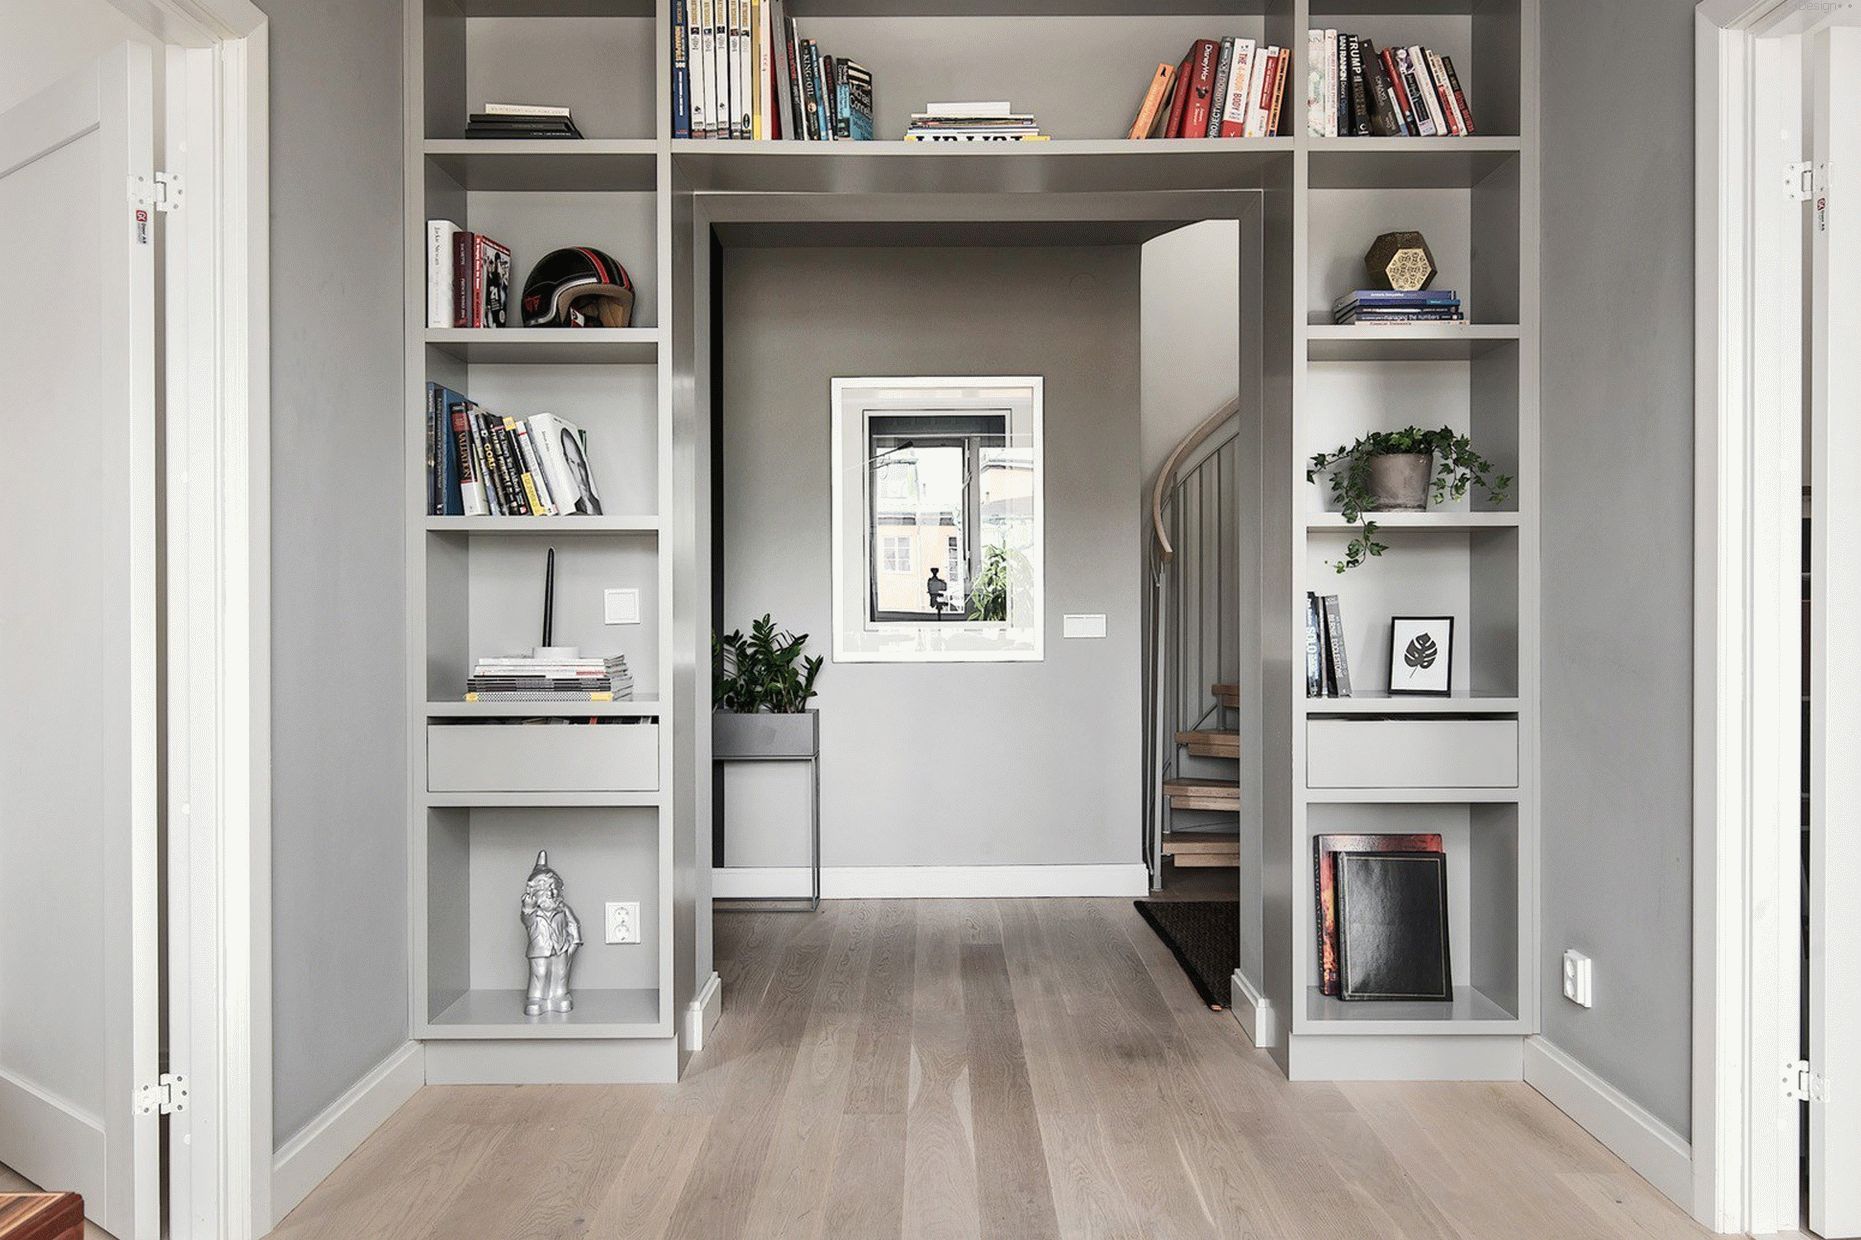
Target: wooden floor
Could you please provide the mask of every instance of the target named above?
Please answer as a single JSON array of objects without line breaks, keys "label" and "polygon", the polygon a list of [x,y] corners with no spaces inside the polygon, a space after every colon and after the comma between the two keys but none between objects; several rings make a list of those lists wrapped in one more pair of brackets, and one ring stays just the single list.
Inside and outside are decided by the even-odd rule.
[{"label": "wooden floor", "polygon": [[288,1240],[376,1237],[854,1237],[1209,1237],[1462,1238],[1696,1237],[1705,1233],[1535,1092],[1520,1084],[1290,1084],[1226,1014],[1208,1011],[1127,900],[835,902],[819,914],[731,913],[717,916],[717,965],[725,983],[725,1015],[710,1045],[676,1087],[429,1087],[408,1103],[273,1233]]}]

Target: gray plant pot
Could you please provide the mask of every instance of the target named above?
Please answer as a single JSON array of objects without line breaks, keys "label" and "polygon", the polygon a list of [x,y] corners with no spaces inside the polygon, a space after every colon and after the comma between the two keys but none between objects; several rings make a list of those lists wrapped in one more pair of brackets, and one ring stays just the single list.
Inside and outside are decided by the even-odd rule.
[{"label": "gray plant pot", "polygon": [[1427,506],[1430,478],[1433,471],[1433,453],[1402,453],[1373,455],[1368,462],[1368,486],[1374,511],[1389,512],[1423,511]]},{"label": "gray plant pot", "polygon": [[748,714],[718,711],[714,713],[713,739],[714,759],[735,759],[802,758],[819,755],[819,712],[811,709],[801,713],[779,714],[763,712]]}]

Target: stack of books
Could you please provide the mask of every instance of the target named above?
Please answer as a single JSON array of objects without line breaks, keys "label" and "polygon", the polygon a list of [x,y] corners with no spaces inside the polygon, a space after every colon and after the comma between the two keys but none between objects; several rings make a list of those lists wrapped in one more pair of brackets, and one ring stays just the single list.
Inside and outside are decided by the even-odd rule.
[{"label": "stack of books", "polygon": [[675,138],[829,141],[873,139],[873,75],[859,63],[825,53],[813,39],[802,38],[795,20],[786,14],[786,0],[674,0],[672,28],[672,125]]},{"label": "stack of books", "polygon": [[1451,58],[1419,45],[1377,49],[1370,40],[1333,29],[1313,30],[1308,32],[1307,95],[1309,134],[1320,137],[1359,136],[1464,136],[1476,133],[1475,121]]},{"label": "stack of books", "polygon": [[1197,40],[1179,65],[1158,64],[1127,138],[1223,138],[1272,136],[1279,133],[1281,108],[1291,70],[1291,50],[1272,45],[1258,45],[1252,38],[1230,37]]},{"label": "stack of books", "polygon": [[512,256],[510,248],[485,234],[464,230],[450,220],[432,219],[427,221],[427,326],[434,328],[457,327],[490,328],[508,326],[512,297]]},{"label": "stack of books", "polygon": [[587,452],[587,436],[577,425],[548,412],[521,418],[491,413],[443,385],[429,382],[426,418],[428,516],[601,516],[604,512]]},{"label": "stack of books", "polygon": [[468,678],[466,702],[631,701],[634,684],[622,654],[601,658],[564,658],[547,655],[480,658]]},{"label": "stack of books", "polygon": [[503,103],[486,103],[484,111],[470,114],[465,135],[472,138],[561,138],[578,139],[583,136],[573,121],[570,109],[564,106]]},{"label": "stack of books", "polygon": [[922,142],[997,142],[1046,140],[1032,114],[1016,113],[1009,101],[928,102],[925,111],[913,115],[904,140]]},{"label": "stack of books", "polygon": [[1333,321],[1337,324],[1440,322],[1464,323],[1466,319],[1457,292],[1450,290],[1425,290],[1411,291],[1360,289],[1346,294],[1333,303]]},{"label": "stack of books", "polygon": [[1338,596],[1307,592],[1305,641],[1307,694],[1309,698],[1347,698],[1352,696],[1346,644]]}]

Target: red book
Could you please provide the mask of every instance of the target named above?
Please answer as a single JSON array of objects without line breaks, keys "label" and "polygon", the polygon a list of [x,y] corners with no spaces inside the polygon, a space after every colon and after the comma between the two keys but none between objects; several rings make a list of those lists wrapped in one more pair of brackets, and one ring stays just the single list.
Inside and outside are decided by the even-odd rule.
[{"label": "red book", "polygon": [[1404,76],[1401,72],[1394,53],[1390,48],[1382,48],[1378,54],[1385,68],[1398,110],[1398,118],[1409,134],[1419,133],[1414,103],[1410,99],[1404,84]]},{"label": "red book", "polygon": [[1281,48],[1276,58],[1275,86],[1271,98],[1266,129],[1262,136],[1277,136],[1279,132],[1281,111],[1291,70],[1291,49]]},{"label": "red book", "polygon": [[1322,834],[1313,838],[1315,897],[1315,917],[1317,925],[1320,989],[1322,994],[1333,996],[1341,994],[1335,873],[1335,853],[1343,852],[1443,852],[1442,835],[1430,834]]},{"label": "red book", "polygon": [[453,277],[453,327],[470,327],[474,297],[473,292],[473,273],[475,242],[475,234],[469,231],[462,230],[454,234]]},{"label": "red book", "polygon": [[1182,127],[1189,96],[1188,85],[1193,51],[1190,56],[1186,56],[1178,67],[1175,88],[1171,105],[1163,136],[1168,138],[1183,137]]},{"label": "red book", "polygon": [[1205,135],[1213,101],[1215,81],[1219,66],[1220,44],[1218,40],[1201,39],[1196,41],[1191,50],[1192,75],[1181,132],[1184,136],[1198,137]]},{"label": "red book", "polygon": [[1440,57],[1448,80],[1448,84],[1459,112],[1466,134],[1472,134],[1477,131],[1464,93],[1450,57],[1444,54]]},{"label": "red book", "polygon": [[[1281,80],[1280,76],[1282,63],[1281,55],[1277,53],[1263,65],[1260,75],[1260,94],[1258,106],[1263,117],[1270,118],[1275,110],[1274,104]],[[1271,123],[1269,119],[1263,121],[1263,132],[1256,136],[1272,136],[1273,130],[1269,127]]]}]

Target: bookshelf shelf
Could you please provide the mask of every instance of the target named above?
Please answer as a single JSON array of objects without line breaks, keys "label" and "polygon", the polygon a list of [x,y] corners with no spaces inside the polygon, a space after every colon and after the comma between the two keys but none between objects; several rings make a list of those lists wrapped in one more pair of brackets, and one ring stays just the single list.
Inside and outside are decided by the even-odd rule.
[{"label": "bookshelf shelf", "polygon": [[658,362],[660,334],[655,327],[562,329],[514,327],[498,329],[476,328],[427,328],[423,337],[426,345],[469,365],[486,364],[531,364],[650,365]]},{"label": "bookshelf shelf", "polygon": [[651,192],[656,188],[658,144],[650,139],[426,139],[423,151],[428,162],[466,191],[564,192],[611,191]]},{"label": "bookshelf shelf", "polygon": [[1303,796],[1309,804],[1365,805],[1462,804],[1510,804],[1520,800],[1520,789],[1513,787],[1498,788],[1350,788],[1306,789]]},{"label": "bookshelf shelf", "polygon": [[1301,138],[1301,144],[1309,154],[1309,181],[1313,189],[1471,189],[1517,158],[1522,143],[1517,136],[1475,136],[1469,137],[1395,137]]},{"label": "bookshelf shelf", "polygon": [[523,990],[482,988],[467,990],[447,1004],[427,1022],[429,1034],[450,1038],[629,1038],[669,1036],[670,1030],[661,1017],[660,991],[656,988],[616,989],[573,989],[574,1012],[533,1017],[523,1016]]},{"label": "bookshelf shelf", "polygon": [[599,717],[635,717],[656,718],[662,714],[662,704],[655,700],[638,700],[607,702],[472,702],[453,700],[427,702],[425,713],[428,718],[454,718],[477,719],[559,717],[576,718]]},{"label": "bookshelf shelf", "polygon": [[[1462,530],[1519,527],[1523,519],[1518,512],[1431,511],[1427,512],[1394,512],[1365,514],[1365,518],[1383,529],[1422,530]],[[1358,523],[1346,522],[1341,513],[1317,513],[1307,516],[1306,525],[1308,530],[1318,532],[1340,532],[1358,528]]]},{"label": "bookshelf shelf", "polygon": [[790,12],[797,17],[844,17],[877,18],[911,17],[1052,18],[1077,17],[1139,17],[1185,15],[1206,15],[1222,18],[1260,16],[1270,11],[1266,0],[1102,0],[797,0]]},{"label": "bookshelf shelf", "polygon": [[661,522],[654,516],[623,516],[492,517],[423,517],[426,531],[433,533],[510,534],[562,533],[592,535],[599,534],[658,534]]},{"label": "bookshelf shelf", "polygon": [[1308,717],[1341,716],[1423,716],[1487,714],[1498,715],[1517,714],[1520,708],[1520,700],[1515,696],[1505,696],[1458,693],[1445,697],[1392,696],[1386,693],[1356,691],[1351,698],[1302,698],[1303,713]]},{"label": "bookshelf shelf", "polygon": [[1297,1032],[1363,1036],[1408,1034],[1485,1035],[1527,1032],[1516,1014],[1474,986],[1457,984],[1452,1002],[1347,1001],[1320,993],[1317,987],[1307,987],[1305,1008]]},{"label": "bookshelf shelf", "polygon": [[1306,327],[1307,355],[1311,361],[1463,361],[1478,358],[1520,339],[1520,327],[1515,324],[1455,324],[1419,323],[1366,325],[1311,324]]},{"label": "bookshelf shelf", "polygon": [[655,807],[661,805],[662,797],[659,792],[477,792],[449,793],[429,792],[425,794],[425,805],[434,808],[596,808]]}]

